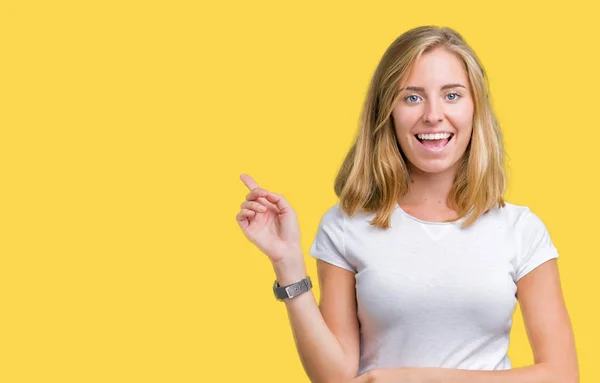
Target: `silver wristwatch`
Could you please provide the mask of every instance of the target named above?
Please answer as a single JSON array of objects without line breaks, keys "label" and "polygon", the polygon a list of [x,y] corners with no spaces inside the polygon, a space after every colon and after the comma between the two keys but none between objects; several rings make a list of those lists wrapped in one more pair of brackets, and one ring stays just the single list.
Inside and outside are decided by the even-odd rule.
[{"label": "silver wristwatch", "polygon": [[285,286],[279,286],[279,282],[275,281],[273,287],[274,294],[277,300],[282,301],[285,299],[289,299],[308,291],[312,288],[312,284],[311,280],[308,275],[306,278],[292,284]]}]

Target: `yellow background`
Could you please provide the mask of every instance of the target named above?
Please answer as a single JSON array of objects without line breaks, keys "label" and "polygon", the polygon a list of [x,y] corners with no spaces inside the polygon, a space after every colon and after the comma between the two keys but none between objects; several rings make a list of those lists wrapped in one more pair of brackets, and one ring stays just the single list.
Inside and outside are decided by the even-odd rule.
[{"label": "yellow background", "polygon": [[[285,195],[299,214],[305,251],[309,249],[321,215],[337,201],[332,188],[334,176],[356,132],[359,111],[373,70],[387,46],[403,31],[425,23],[455,27],[476,50],[489,74],[494,104],[504,131],[509,169],[508,201],[529,206],[544,220],[561,255],[559,262],[567,305],[574,325],[583,382],[598,382],[599,313],[598,191],[598,95],[600,90],[597,9],[588,1],[571,1],[558,6],[523,1],[493,5],[478,1],[378,2],[236,2],[210,3],[173,1],[2,1],[0,12],[0,193],[0,382],[307,382],[295,349],[284,305],[275,301],[270,288],[275,276],[265,256],[246,240],[234,219],[247,192],[238,175],[246,171],[265,188]],[[518,310],[509,351],[515,367],[533,362]],[[316,278],[315,261],[307,255],[309,273]]]}]

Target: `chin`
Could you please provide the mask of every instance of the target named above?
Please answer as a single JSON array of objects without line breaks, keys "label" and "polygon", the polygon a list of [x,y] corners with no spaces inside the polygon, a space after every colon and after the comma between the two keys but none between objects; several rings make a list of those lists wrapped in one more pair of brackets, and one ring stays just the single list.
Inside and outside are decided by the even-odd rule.
[{"label": "chin", "polygon": [[453,163],[448,161],[440,160],[425,160],[421,161],[415,161],[411,166],[421,172],[434,174],[438,173],[442,173],[453,170],[457,166],[458,162]]}]

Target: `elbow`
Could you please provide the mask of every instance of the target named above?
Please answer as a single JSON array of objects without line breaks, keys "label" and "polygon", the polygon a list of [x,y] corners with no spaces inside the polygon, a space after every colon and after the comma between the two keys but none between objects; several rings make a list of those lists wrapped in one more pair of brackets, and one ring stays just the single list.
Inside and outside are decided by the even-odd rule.
[{"label": "elbow", "polygon": [[547,380],[552,383],[580,383],[579,373],[578,368],[575,368],[566,372],[565,369],[558,370],[556,369],[550,369],[549,374],[551,378]]},{"label": "elbow", "polygon": [[573,376],[566,377],[559,379],[555,380],[556,383],[580,383],[579,377],[577,375],[573,375]]},{"label": "elbow", "polygon": [[567,377],[562,379],[560,382],[563,383],[580,383],[579,376],[576,372],[575,374],[572,374]]},{"label": "elbow", "polygon": [[573,368],[572,370],[568,371],[562,371],[562,373],[556,375],[560,378],[556,379],[557,383],[580,383],[579,374],[578,368]]}]

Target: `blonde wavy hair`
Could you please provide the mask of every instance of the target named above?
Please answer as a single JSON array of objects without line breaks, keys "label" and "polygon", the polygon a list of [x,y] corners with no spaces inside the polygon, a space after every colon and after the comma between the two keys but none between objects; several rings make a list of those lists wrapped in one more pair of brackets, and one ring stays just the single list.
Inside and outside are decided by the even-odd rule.
[{"label": "blonde wavy hair", "polygon": [[503,165],[504,150],[500,127],[491,104],[488,81],[484,69],[476,55],[459,33],[449,27],[421,26],[403,33],[386,50],[377,67],[371,80],[361,113],[359,130],[356,139],[344,160],[336,177],[334,189],[340,200],[340,209],[351,217],[360,209],[377,215],[369,224],[385,229],[390,227],[390,218],[401,196],[407,193],[410,183],[410,176],[406,161],[396,137],[392,115],[392,111],[400,96],[401,81],[410,77],[416,60],[425,53],[437,47],[443,47],[457,56],[463,63],[469,79],[474,108],[472,136],[463,156],[447,201],[448,206],[459,213],[459,217],[445,222],[453,222],[466,217],[461,227],[467,227],[473,224],[479,216],[486,213],[496,205],[504,207],[503,195],[506,185],[506,178]]}]

